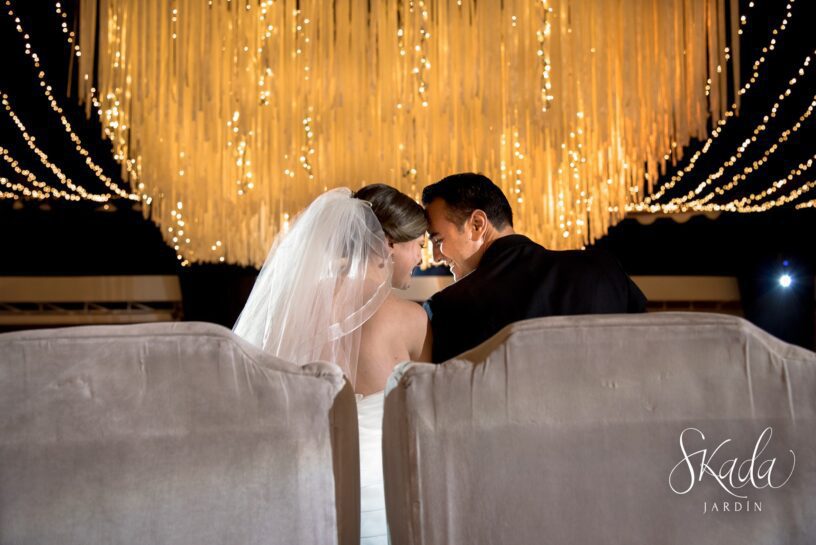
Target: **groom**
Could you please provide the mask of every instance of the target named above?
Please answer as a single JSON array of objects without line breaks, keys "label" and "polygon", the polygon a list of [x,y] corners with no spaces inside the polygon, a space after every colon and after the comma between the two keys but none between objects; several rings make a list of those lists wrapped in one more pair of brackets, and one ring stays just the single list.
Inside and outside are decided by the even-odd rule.
[{"label": "groom", "polygon": [[555,315],[645,312],[646,298],[612,257],[596,251],[550,251],[514,231],[511,207],[501,189],[485,176],[471,172],[449,176],[425,188],[422,197],[429,223],[429,230],[436,260],[445,260],[457,281],[428,300],[425,307],[431,319],[433,338],[433,361],[438,364],[482,343],[511,322],[532,318]]}]

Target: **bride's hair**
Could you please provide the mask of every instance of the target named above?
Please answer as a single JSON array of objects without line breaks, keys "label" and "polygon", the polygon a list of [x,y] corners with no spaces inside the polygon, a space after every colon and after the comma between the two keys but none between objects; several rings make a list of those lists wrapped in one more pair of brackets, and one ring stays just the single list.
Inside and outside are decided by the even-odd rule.
[{"label": "bride's hair", "polygon": [[389,241],[397,243],[411,241],[424,235],[428,228],[428,224],[423,208],[411,198],[392,187],[385,184],[372,184],[363,187],[352,195],[356,198],[369,202],[373,211],[380,223],[385,234]]}]

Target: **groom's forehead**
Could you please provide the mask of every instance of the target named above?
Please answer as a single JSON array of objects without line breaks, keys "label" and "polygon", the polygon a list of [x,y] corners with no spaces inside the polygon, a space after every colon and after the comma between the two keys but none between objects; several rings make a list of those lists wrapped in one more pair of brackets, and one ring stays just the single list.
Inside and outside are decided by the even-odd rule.
[{"label": "groom's forehead", "polygon": [[445,216],[442,214],[434,214],[434,216],[428,215],[428,227],[427,229],[429,236],[433,238],[439,234],[439,230],[443,227],[441,226],[440,221],[445,219]]},{"label": "groom's forehead", "polygon": [[426,214],[429,224],[428,231],[432,237],[438,233],[438,231],[445,228],[446,224],[450,224],[457,228],[459,224],[458,218],[454,210],[444,199],[438,198],[433,201],[426,206]]},{"label": "groom's forehead", "polygon": [[447,203],[441,198],[437,198],[426,206],[426,214],[428,217],[429,221],[438,221],[441,219],[446,219],[447,215],[448,209]]}]

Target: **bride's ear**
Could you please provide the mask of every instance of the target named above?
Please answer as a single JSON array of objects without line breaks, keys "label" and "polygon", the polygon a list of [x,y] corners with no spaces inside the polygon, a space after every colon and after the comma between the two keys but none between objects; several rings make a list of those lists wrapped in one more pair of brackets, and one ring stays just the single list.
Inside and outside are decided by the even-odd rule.
[{"label": "bride's ear", "polygon": [[395,243],[395,242],[387,236],[386,237],[388,248],[388,253],[387,258],[389,258],[393,264],[394,257]]},{"label": "bride's ear", "polygon": [[378,267],[383,269],[386,265],[389,260],[392,264],[394,259],[393,243],[389,243],[388,252],[380,261]]}]

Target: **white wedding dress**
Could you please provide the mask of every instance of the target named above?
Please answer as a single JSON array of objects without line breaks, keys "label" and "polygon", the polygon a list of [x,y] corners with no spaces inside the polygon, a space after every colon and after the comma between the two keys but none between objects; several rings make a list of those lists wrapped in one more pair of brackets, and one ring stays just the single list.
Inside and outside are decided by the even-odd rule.
[{"label": "white wedding dress", "polygon": [[357,395],[357,403],[359,430],[360,473],[361,495],[361,522],[360,541],[361,545],[388,545],[388,533],[385,507],[382,456],[382,424],[384,401],[384,392],[380,391],[366,396]]},{"label": "white wedding dress", "polygon": [[[340,367],[351,385],[355,384],[362,325],[373,316],[390,293],[393,266],[387,241],[380,224],[368,202],[353,198],[350,189],[336,189],[320,195],[294,221],[289,231],[277,237],[261,270],[246,304],[232,331],[276,357],[301,365],[317,361],[333,362]],[[384,545],[389,542],[385,513],[381,441],[384,392],[357,398],[359,424],[361,491],[361,545]],[[358,471],[350,466],[347,471]]]}]

